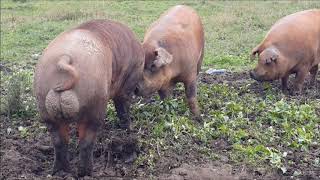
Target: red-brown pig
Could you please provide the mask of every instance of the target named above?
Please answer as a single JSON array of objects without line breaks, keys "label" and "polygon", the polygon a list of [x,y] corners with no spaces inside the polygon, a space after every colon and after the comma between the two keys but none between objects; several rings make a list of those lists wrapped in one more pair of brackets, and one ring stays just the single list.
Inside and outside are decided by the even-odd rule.
[{"label": "red-brown pig", "polygon": [[262,42],[252,50],[252,59],[254,59],[257,53],[259,56],[259,60],[257,65],[253,71],[250,71],[250,76],[254,79],[260,81],[267,81],[281,78],[283,90],[287,90],[288,86],[287,84],[289,75],[295,73],[296,75],[294,83],[294,93],[301,93],[302,87],[306,76],[310,71],[311,77],[311,84],[315,83],[318,66],[320,62],[320,10],[306,10],[289,15],[276,22],[271,28]]},{"label": "red-brown pig", "polygon": [[69,124],[74,122],[77,123],[79,136],[80,158],[78,173],[79,176],[90,175],[92,170],[92,152],[98,127],[104,121],[106,105],[109,99],[113,99],[120,122],[121,128],[130,128],[129,105],[130,96],[132,96],[137,82],[142,76],[144,64],[144,55],[142,46],[129,28],[119,23],[107,20],[93,20],[84,23],[70,30],[63,32],[48,45],[38,63],[35,71],[34,86],[35,93],[41,118],[46,124],[50,133],[54,147],[55,157],[54,161],[53,174],[60,171],[64,171],[68,172],[70,169],[67,155],[69,134]]},{"label": "red-brown pig", "polygon": [[187,100],[192,113],[198,120],[200,113],[196,98],[197,80],[197,76],[200,70],[204,52],[204,33],[202,24],[200,18],[192,8],[182,5],[173,7],[163,14],[161,16],[158,20],[151,25],[145,34],[143,45],[145,53],[145,62],[143,78],[139,83],[136,90],[136,94],[144,96],[148,96],[154,92],[158,91],[161,99],[166,98],[174,87],[177,82],[181,82],[184,83]]}]

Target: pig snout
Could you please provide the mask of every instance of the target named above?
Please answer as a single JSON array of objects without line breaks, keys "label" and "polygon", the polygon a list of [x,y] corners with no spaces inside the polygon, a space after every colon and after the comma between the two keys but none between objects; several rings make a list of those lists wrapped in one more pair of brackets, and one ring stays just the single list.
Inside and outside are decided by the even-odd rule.
[{"label": "pig snout", "polygon": [[142,96],[143,95],[142,91],[143,93],[142,89],[143,91],[143,87],[139,84],[138,84],[135,89],[134,92],[134,94],[138,96]]},{"label": "pig snout", "polygon": [[257,76],[254,70],[251,70],[249,73],[251,78],[255,80],[260,81],[260,80]]},{"label": "pig snout", "polygon": [[255,79],[255,76],[253,71],[251,70],[249,73],[251,78],[254,79]]},{"label": "pig snout", "polygon": [[139,86],[137,86],[134,91],[135,96],[136,95],[140,95],[139,92],[140,94]]},{"label": "pig snout", "polygon": [[138,84],[135,89],[134,92],[135,95],[138,96],[147,97],[151,95],[154,91],[151,90],[153,89],[149,89],[147,85],[146,87],[144,83],[140,83],[142,84]]}]

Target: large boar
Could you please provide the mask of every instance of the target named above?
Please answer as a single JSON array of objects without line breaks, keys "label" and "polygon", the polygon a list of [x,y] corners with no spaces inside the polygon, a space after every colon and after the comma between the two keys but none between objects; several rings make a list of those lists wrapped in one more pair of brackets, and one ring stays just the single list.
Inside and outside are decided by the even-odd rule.
[{"label": "large boar", "polygon": [[79,168],[78,172],[79,176],[90,175],[92,170],[92,152],[97,130],[99,126],[103,121],[105,117],[105,111],[106,105],[109,99],[113,99],[117,113],[123,128],[130,128],[129,105],[129,101],[136,86],[137,81],[141,78],[144,65],[144,55],[143,50],[140,44],[136,39],[132,31],[122,24],[106,20],[92,20],[68,31],[64,32],[52,41],[44,51],[42,56],[36,67],[34,83],[35,93],[41,117],[46,124],[51,135],[55,154],[53,174],[61,170],[68,172],[70,170],[67,155],[69,134],[69,124],[73,122],[77,123],[79,136],[80,157]]},{"label": "large boar", "polygon": [[273,80],[281,78],[283,91],[288,89],[287,84],[288,78],[290,74],[295,73],[296,75],[294,85],[294,93],[300,93],[302,89],[303,83],[307,74],[310,72],[311,76],[311,84],[315,83],[318,66],[320,62],[320,10],[306,10],[289,15],[281,19],[273,25],[263,41],[256,47],[252,50],[252,59],[254,59],[257,53],[259,56],[259,60],[255,69],[249,73],[253,79],[260,81]]},{"label": "large boar", "polygon": [[145,53],[145,64],[144,68],[143,79],[137,86],[136,93],[143,96],[149,95],[154,92],[158,91],[161,99],[167,97],[177,82],[183,82],[185,87],[186,94],[189,106],[193,114],[198,119],[200,114],[196,98],[197,80],[197,76],[200,70],[202,62],[204,50],[204,36],[203,27],[200,18],[194,10],[188,6],[178,5],[168,10],[168,11],[161,15],[160,19],[152,24],[145,34],[143,45]]}]

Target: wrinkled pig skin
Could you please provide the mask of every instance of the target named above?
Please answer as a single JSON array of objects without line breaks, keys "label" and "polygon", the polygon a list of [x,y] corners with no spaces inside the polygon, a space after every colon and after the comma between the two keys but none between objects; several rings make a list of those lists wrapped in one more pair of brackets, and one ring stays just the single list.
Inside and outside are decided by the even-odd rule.
[{"label": "wrinkled pig skin", "polygon": [[145,64],[143,78],[138,85],[136,91],[137,95],[146,96],[158,91],[161,99],[166,98],[171,92],[177,82],[182,82],[184,85],[188,104],[192,113],[197,120],[200,120],[200,113],[196,98],[197,90],[197,76],[200,70],[203,58],[204,50],[204,32],[201,19],[193,9],[187,6],[180,5],[173,7],[163,14],[161,16],[157,21],[152,24],[146,32],[144,37],[143,46],[145,53]]},{"label": "wrinkled pig skin", "polygon": [[288,84],[287,82],[290,74],[295,74],[294,88],[292,92],[295,94],[300,94],[302,90],[303,84],[306,77],[310,71],[311,77],[310,84],[314,85],[320,61],[320,9],[316,9],[312,10],[306,10],[289,15],[277,21],[271,28],[262,42],[252,50],[251,58],[254,59],[257,53],[259,57],[258,63],[254,70],[250,71],[250,76],[254,79],[260,81],[265,81],[281,79],[282,83],[282,88],[285,92],[288,88]]},{"label": "wrinkled pig skin", "polygon": [[44,51],[43,54],[36,67],[35,73],[34,86],[35,93],[41,118],[46,124],[51,135],[55,153],[53,174],[62,171],[69,172],[70,170],[67,154],[68,149],[69,131],[69,124],[74,122],[77,123],[79,136],[80,158],[78,173],[79,176],[90,175],[92,170],[92,152],[98,128],[103,121],[106,115],[105,111],[108,100],[113,99],[120,122],[121,127],[126,128],[130,128],[130,122],[129,112],[130,98],[133,94],[137,82],[142,76],[144,64],[144,52],[140,43],[129,28],[119,23],[107,20],[93,20],[84,23],[72,29],[62,33],[52,41]]}]

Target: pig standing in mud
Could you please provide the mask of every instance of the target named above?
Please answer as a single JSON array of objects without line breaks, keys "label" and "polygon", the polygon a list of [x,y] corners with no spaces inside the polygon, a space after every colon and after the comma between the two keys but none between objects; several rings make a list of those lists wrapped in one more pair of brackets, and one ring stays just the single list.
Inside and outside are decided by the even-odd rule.
[{"label": "pig standing in mud", "polygon": [[161,15],[160,19],[153,23],[146,33],[143,42],[143,46],[145,53],[145,64],[143,76],[143,80],[137,85],[136,94],[146,96],[158,91],[161,99],[166,98],[177,82],[183,82],[185,87],[186,95],[189,106],[194,116],[199,120],[200,114],[196,98],[197,80],[197,76],[200,70],[202,62],[204,50],[204,36],[203,27],[200,18],[194,10],[188,6],[178,5],[168,10],[168,11]]},{"label": "pig standing in mud", "polygon": [[264,81],[273,80],[281,78],[283,91],[288,89],[287,82],[290,74],[295,73],[296,75],[294,85],[294,93],[301,93],[302,87],[306,76],[310,71],[311,77],[311,85],[315,83],[318,66],[320,62],[320,10],[306,10],[289,15],[281,19],[275,23],[267,34],[263,42],[253,49],[252,54],[252,59],[254,59],[257,53],[259,56],[258,64],[254,70],[250,72],[250,76],[254,79],[260,81]]},{"label": "pig standing in mud", "polygon": [[137,81],[141,78],[144,65],[144,55],[143,50],[140,44],[136,39],[132,31],[122,24],[106,20],[92,20],[61,34],[48,45],[36,67],[34,83],[34,88],[40,114],[42,119],[46,124],[51,135],[55,154],[53,173],[60,171],[70,171],[67,153],[68,149],[69,129],[69,124],[73,122],[77,123],[79,138],[80,155],[79,170],[79,176],[90,175],[92,170],[92,153],[97,130],[99,126],[103,121],[105,117],[105,111],[106,105],[109,99],[113,99],[120,122],[123,128],[130,128],[129,105],[129,100],[136,86]]}]

